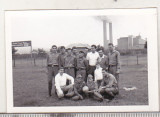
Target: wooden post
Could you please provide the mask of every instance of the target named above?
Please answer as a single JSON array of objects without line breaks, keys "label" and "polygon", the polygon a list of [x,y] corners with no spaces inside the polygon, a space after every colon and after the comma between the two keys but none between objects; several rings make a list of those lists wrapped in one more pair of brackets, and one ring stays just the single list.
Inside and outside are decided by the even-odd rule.
[{"label": "wooden post", "polygon": [[128,65],[128,54],[127,56],[127,67]]},{"label": "wooden post", "polygon": [[139,58],[137,53],[137,66],[139,64],[138,59]]},{"label": "wooden post", "polygon": [[36,66],[36,61],[34,56],[34,66]]},{"label": "wooden post", "polygon": [[31,44],[31,59],[32,57],[32,42]]},{"label": "wooden post", "polygon": [[31,65],[33,63],[32,60],[33,60],[32,49],[32,42],[31,44],[31,48],[30,53],[31,51],[30,55],[31,53],[31,60],[30,58],[31,61]]},{"label": "wooden post", "polygon": [[15,67],[15,53],[13,56],[13,60],[14,64],[13,66]]}]

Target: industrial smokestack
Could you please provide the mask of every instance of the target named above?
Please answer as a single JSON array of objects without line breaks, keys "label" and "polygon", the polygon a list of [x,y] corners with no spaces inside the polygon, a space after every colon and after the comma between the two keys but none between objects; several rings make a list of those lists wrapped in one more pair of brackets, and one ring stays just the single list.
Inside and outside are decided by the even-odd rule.
[{"label": "industrial smokestack", "polygon": [[103,21],[103,38],[104,36],[103,40],[104,44],[104,49],[107,50],[108,46],[107,33],[106,22],[108,21],[104,20]]}]

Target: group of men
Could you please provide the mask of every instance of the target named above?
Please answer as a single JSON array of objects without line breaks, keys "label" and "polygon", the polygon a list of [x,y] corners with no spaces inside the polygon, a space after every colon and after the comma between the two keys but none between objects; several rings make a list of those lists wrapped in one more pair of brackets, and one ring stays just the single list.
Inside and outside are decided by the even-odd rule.
[{"label": "group of men", "polygon": [[[53,45],[49,54],[47,58],[48,78],[48,92],[50,97],[52,94],[52,88],[53,86],[58,97],[59,98],[68,97],[73,99],[74,100],[81,100],[85,98],[83,97],[93,97],[94,99],[102,101],[104,99],[104,95],[109,95],[107,96],[113,97],[117,94],[119,93],[118,84],[119,79],[120,63],[120,56],[119,52],[115,50],[113,44],[109,42],[108,47],[109,52],[108,55],[104,55],[103,49],[96,50],[96,45],[92,45],[90,51],[86,52],[81,51],[77,51],[76,47],[65,49],[64,45],[60,47],[60,51],[58,54],[57,50],[57,46]],[[54,84],[54,86],[51,85]]]}]

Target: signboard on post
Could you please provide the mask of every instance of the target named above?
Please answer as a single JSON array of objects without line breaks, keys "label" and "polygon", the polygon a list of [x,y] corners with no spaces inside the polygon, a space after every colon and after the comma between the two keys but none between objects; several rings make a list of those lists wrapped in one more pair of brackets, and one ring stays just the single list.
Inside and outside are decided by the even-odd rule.
[{"label": "signboard on post", "polygon": [[15,41],[17,42],[12,42],[12,47],[31,47],[31,52],[30,50],[31,54],[31,59],[32,57],[32,45],[31,41]]},{"label": "signboard on post", "polygon": [[[30,50],[31,54],[31,59],[32,57],[32,45],[31,41],[15,41],[17,42],[12,42],[12,48],[19,47],[31,47],[31,52]],[[13,56],[14,64],[14,68],[15,66],[15,53]]]},{"label": "signboard on post", "polygon": [[12,42],[12,47],[27,47],[31,46],[32,47],[31,41],[18,41],[16,42]]}]

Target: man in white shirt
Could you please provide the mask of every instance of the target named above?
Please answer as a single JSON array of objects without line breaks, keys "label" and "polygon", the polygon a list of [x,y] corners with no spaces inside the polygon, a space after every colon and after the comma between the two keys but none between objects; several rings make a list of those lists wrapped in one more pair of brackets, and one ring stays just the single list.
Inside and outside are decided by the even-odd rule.
[{"label": "man in white shirt", "polygon": [[[73,88],[74,82],[74,78],[71,76],[65,73],[64,72],[64,68],[60,68],[59,71],[59,72],[55,77],[55,82],[56,90],[58,97],[59,98],[63,98],[64,96],[68,97],[72,97],[74,95]],[[71,84],[67,85],[67,80],[70,80],[71,82]]]},{"label": "man in white shirt", "polygon": [[96,84],[97,83],[98,87],[98,89],[101,84],[103,78],[102,69],[103,68],[101,68],[99,63],[97,63],[96,66],[96,70],[94,71],[95,79]]},{"label": "man in white shirt", "polygon": [[90,75],[94,76],[94,72],[96,68],[96,64],[99,58],[99,54],[100,53],[96,52],[96,47],[97,46],[93,45],[91,47],[91,52],[88,53],[86,57],[86,59],[87,59],[89,63],[88,70],[88,74],[92,74]]}]

